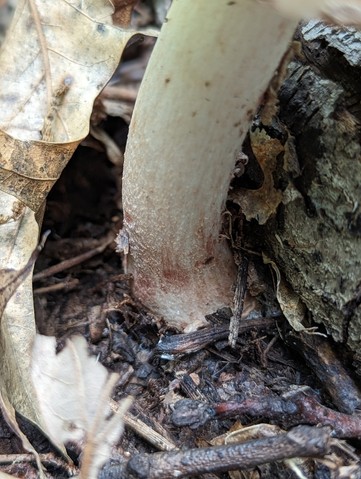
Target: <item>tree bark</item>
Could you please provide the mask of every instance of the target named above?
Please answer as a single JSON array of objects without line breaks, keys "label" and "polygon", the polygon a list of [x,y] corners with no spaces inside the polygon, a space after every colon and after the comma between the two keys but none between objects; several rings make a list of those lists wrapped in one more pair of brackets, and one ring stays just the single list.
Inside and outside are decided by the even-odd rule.
[{"label": "tree bark", "polygon": [[324,324],[328,333],[337,341],[343,342],[357,352],[361,345],[361,132],[361,32],[352,29],[338,28],[314,21],[301,26],[299,31],[302,48],[302,55],[290,64],[288,74],[279,94],[280,105],[279,118],[288,130],[285,134],[292,147],[287,149],[296,153],[291,162],[285,154],[278,154],[276,170],[273,174],[273,183],[277,191],[282,191],[282,202],[265,227],[266,242],[272,257],[288,281],[311,312],[315,321]]}]

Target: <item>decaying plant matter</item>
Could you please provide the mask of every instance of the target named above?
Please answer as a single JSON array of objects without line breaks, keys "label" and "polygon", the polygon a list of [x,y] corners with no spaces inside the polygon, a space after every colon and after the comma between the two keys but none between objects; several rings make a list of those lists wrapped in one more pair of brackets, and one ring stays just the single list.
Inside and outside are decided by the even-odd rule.
[{"label": "decaying plant matter", "polygon": [[[79,8],[72,2],[48,2],[33,0],[21,0],[18,5],[0,52],[0,269],[19,271],[24,268],[37,244],[46,195],[58,177],[80,141],[88,134],[90,117],[94,100],[117,67],[122,50],[134,32],[116,27],[112,24],[113,6],[106,0],[92,0],[79,3]],[[46,431],[30,377],[32,347],[36,332],[31,278],[29,274],[10,300],[1,316],[0,361],[1,376],[0,387],[2,408],[12,411],[12,407]]]}]

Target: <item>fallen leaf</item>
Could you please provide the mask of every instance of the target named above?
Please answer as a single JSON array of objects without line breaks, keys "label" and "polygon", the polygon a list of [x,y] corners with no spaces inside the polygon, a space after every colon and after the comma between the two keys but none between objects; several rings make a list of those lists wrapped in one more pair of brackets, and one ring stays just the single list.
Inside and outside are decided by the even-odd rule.
[{"label": "fallen leaf", "polygon": [[82,457],[81,471],[79,477],[86,479],[96,479],[99,470],[109,456],[111,448],[118,440],[123,430],[123,415],[131,403],[130,399],[123,400],[117,413],[111,415],[110,400],[110,395],[119,377],[116,373],[110,373],[93,356],[89,356],[85,339],[79,335],[67,340],[65,348],[56,355],[56,338],[37,335],[34,344],[32,366],[32,378],[39,402],[41,412],[52,442],[59,447],[70,441],[84,441],[85,445]]},{"label": "fallen leaf", "polygon": [[[112,26],[113,4],[107,0],[20,0],[0,52],[0,146],[0,269],[22,269],[29,259],[37,243],[45,197],[65,166],[79,142],[87,135],[92,107],[95,98],[114,72],[126,43],[135,32]],[[31,279],[29,275],[8,303],[2,318],[1,327],[0,354],[1,393],[17,411],[36,424],[48,434],[40,413],[30,375],[31,352],[36,333]]]},{"label": "fallen leaf", "polygon": [[263,253],[263,262],[270,265],[275,273],[276,277],[276,296],[283,313],[290,325],[297,332],[303,331],[306,332],[310,330],[302,324],[305,317],[306,311],[306,307],[299,297],[290,287],[286,285],[285,281],[282,279],[280,271],[276,263],[269,258]]},{"label": "fallen leaf", "polygon": [[[19,287],[26,279],[31,271],[38,255],[42,245],[40,245],[35,249],[27,263],[20,271],[12,270],[0,270],[0,317],[2,317],[7,304],[10,299]],[[39,456],[37,452],[23,433],[18,424],[15,410],[8,398],[7,392],[2,393],[0,389],[0,407],[3,417],[6,422],[20,439],[25,450],[33,454],[35,458],[41,478],[45,477]]]},{"label": "fallen leaf", "polygon": [[[42,427],[41,417],[36,406],[35,395],[29,374],[32,343],[35,335],[35,326],[33,309],[32,283],[30,274],[25,278],[20,276],[21,282],[15,293],[8,302],[2,315],[0,329],[0,370],[1,374],[0,389],[2,397],[7,399],[18,411],[35,423]],[[29,264],[29,273],[31,273],[33,263],[28,263],[31,256],[37,245],[38,229],[34,212],[28,208],[17,199],[0,191],[0,202],[5,196],[7,201],[1,204],[5,207],[1,211],[8,210],[10,219],[0,225],[0,268],[4,270],[22,270]],[[3,298],[3,306],[9,294],[3,289],[0,293]]]},{"label": "fallen leaf", "polygon": [[[39,474],[41,479],[45,479],[44,469],[41,463],[40,457],[38,453],[34,448],[28,439],[25,435],[21,430],[18,424],[16,417],[16,411],[8,400],[7,397],[3,397],[0,392],[0,406],[3,417],[6,422],[11,428],[21,441],[24,449],[33,455],[35,459],[38,468]],[[13,477],[12,475],[7,477]]]},{"label": "fallen leaf", "polygon": [[257,130],[251,133],[252,150],[264,174],[264,180],[262,185],[259,189],[255,190],[240,188],[230,192],[230,198],[241,207],[243,213],[248,221],[255,218],[260,225],[265,224],[270,216],[276,212],[278,206],[282,200],[282,192],[274,187],[273,173],[277,164],[277,156],[285,150],[279,140],[268,137],[264,131]]},{"label": "fallen leaf", "polygon": [[31,271],[34,264],[41,248],[37,247],[33,253],[24,267],[20,270],[8,269],[4,269],[0,270],[0,317],[1,317],[5,309],[8,302],[18,288],[25,280]]}]

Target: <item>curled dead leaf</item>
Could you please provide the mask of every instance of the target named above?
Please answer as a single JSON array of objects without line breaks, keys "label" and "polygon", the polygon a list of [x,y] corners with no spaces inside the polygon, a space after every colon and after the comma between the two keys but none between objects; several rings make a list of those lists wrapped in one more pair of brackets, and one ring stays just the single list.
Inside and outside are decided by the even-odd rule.
[{"label": "curled dead leaf", "polygon": [[276,295],[282,311],[290,325],[295,331],[307,331],[307,328],[302,323],[305,317],[306,312],[306,308],[305,306],[299,297],[290,287],[286,285],[285,281],[282,279],[280,271],[276,263],[269,258],[263,253],[263,262],[270,265],[276,276]]},{"label": "curled dead leaf", "polygon": [[[94,100],[112,75],[119,62],[122,52],[128,41],[136,33],[128,29],[115,27],[112,23],[113,5],[108,0],[62,1],[44,0],[20,0],[0,52],[0,145],[0,268],[20,270],[26,265],[36,245],[39,235],[38,219],[47,193],[60,174],[78,144],[88,133],[90,117]],[[36,334],[31,280],[30,275],[20,286],[7,305],[2,317],[0,343],[1,393],[16,410],[36,424],[47,434],[30,377],[30,368],[32,345]]]}]

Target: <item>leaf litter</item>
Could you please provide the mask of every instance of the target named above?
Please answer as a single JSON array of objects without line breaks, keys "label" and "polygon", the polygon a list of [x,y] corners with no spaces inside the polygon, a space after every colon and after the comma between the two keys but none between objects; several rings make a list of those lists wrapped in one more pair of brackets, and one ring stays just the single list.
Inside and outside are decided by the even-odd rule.
[{"label": "leaf litter", "polygon": [[131,404],[131,399],[124,399],[121,403],[117,412],[112,415],[109,401],[113,389],[120,375],[114,373],[108,373],[107,369],[98,362],[95,357],[88,355],[86,340],[81,336],[74,336],[67,340],[66,346],[60,353],[56,354],[56,338],[37,335],[34,342],[32,368],[32,379],[36,389],[40,409],[52,442],[60,448],[66,443],[71,441],[84,443],[79,478],[95,479],[98,475],[99,470],[110,455],[111,448],[119,439],[124,427],[122,416]]},{"label": "leaf litter", "polygon": [[[114,72],[126,43],[136,33],[130,29],[116,27],[112,25],[113,6],[107,0],[93,0],[78,2],[61,1],[19,0],[0,52],[0,148],[1,152],[0,175],[0,268],[20,270],[27,264],[37,243],[43,214],[44,200],[77,146],[89,131],[89,122],[94,100]],[[41,416],[30,378],[31,352],[36,333],[31,278],[30,274],[18,288],[16,293],[8,303],[2,316],[0,352],[1,374],[0,390],[6,404],[10,404],[21,414],[37,425],[49,436]]]},{"label": "leaf litter", "polygon": [[[176,432],[169,419],[170,409],[173,405],[172,398],[197,395],[210,403],[217,399],[231,398],[245,392],[262,395],[263,381],[274,390],[286,388],[292,383],[295,370],[302,380],[316,386],[307,376],[307,371],[279,346],[268,347],[278,335],[276,329],[268,328],[265,335],[250,333],[241,337],[237,344],[238,350],[231,350],[220,340],[206,349],[201,348],[190,357],[180,358],[170,362],[152,358],[151,353],[154,349],[159,335],[164,331],[160,323],[150,323],[148,315],[129,296],[129,283],[120,281],[119,262],[108,248],[100,260],[93,259],[82,268],[77,266],[71,270],[70,275],[81,276],[81,288],[62,297],[50,293],[43,305],[47,321],[43,328],[48,328],[59,337],[67,337],[75,331],[88,335],[92,319],[91,315],[87,316],[87,309],[93,308],[95,303],[101,304],[101,312],[96,320],[100,322],[101,334],[94,336],[92,350],[109,367],[120,372],[120,376],[109,376],[118,381],[117,396],[122,391],[138,396],[134,408],[138,418],[143,418],[164,435],[170,435],[175,444],[193,447],[205,445],[209,439],[228,430],[230,423],[219,422],[194,433]],[[52,385],[39,402],[39,409],[43,416],[43,410],[54,411],[60,406],[56,428],[63,440],[71,436],[75,439],[89,435],[89,428],[103,433],[90,445],[87,455],[90,472],[84,473],[84,477],[96,477],[97,463],[101,457],[92,462],[93,451],[97,449],[108,426],[112,429],[107,401],[97,397],[103,406],[102,411],[97,411],[86,404],[85,409],[91,414],[87,418],[79,408],[65,408],[74,412],[73,421],[61,402],[48,400],[52,395]],[[86,249],[87,235],[99,235],[98,218],[89,215],[93,224],[81,225],[82,211],[78,210],[76,215],[63,220],[68,222],[68,226],[54,220],[59,213],[59,205],[67,204],[69,189],[64,188],[63,203],[54,195],[48,218],[56,230],[71,231],[70,238],[53,238],[46,247],[47,252],[41,261],[50,264],[65,252],[62,245],[68,240],[68,257],[73,255],[72,245],[77,245],[76,240],[82,237]],[[89,357],[85,345],[81,346],[77,336],[67,341],[67,346],[56,356],[54,338],[46,338],[40,349],[45,348],[47,357],[51,358],[49,367],[54,368],[50,373],[46,367],[39,374],[46,374],[39,381],[63,382],[63,370],[59,372],[58,356],[64,353],[75,364],[69,382],[75,395],[79,394],[78,402],[84,404],[86,387],[84,379],[77,385],[74,380],[90,358],[89,369],[93,367],[95,357]],[[127,430],[121,444],[124,451],[134,453],[150,450]],[[48,120],[67,98],[68,91],[60,101],[51,103],[46,116]],[[261,466],[258,470],[266,477],[279,477],[277,468],[269,471]],[[108,211],[105,228],[113,228],[117,219],[110,216]],[[256,372],[255,363],[264,365],[268,369]],[[242,361],[242,371],[231,366]],[[104,479],[111,469],[107,469],[98,476]],[[101,372],[101,384],[110,386]],[[93,186],[95,190],[99,187],[99,175]],[[46,354],[41,353],[37,360],[41,363]],[[223,322],[223,318],[215,317],[210,321]],[[119,433],[119,424],[114,429],[114,437]],[[43,342],[42,336],[34,336],[36,341]],[[51,419],[45,429],[53,427]],[[92,281],[83,280],[90,274]],[[111,282],[103,279],[110,274]],[[109,452],[110,445],[106,443],[105,448]],[[117,458],[117,453],[113,450],[112,456]],[[191,379],[197,376],[199,380],[195,382]],[[88,153],[83,151],[86,158]]]}]

